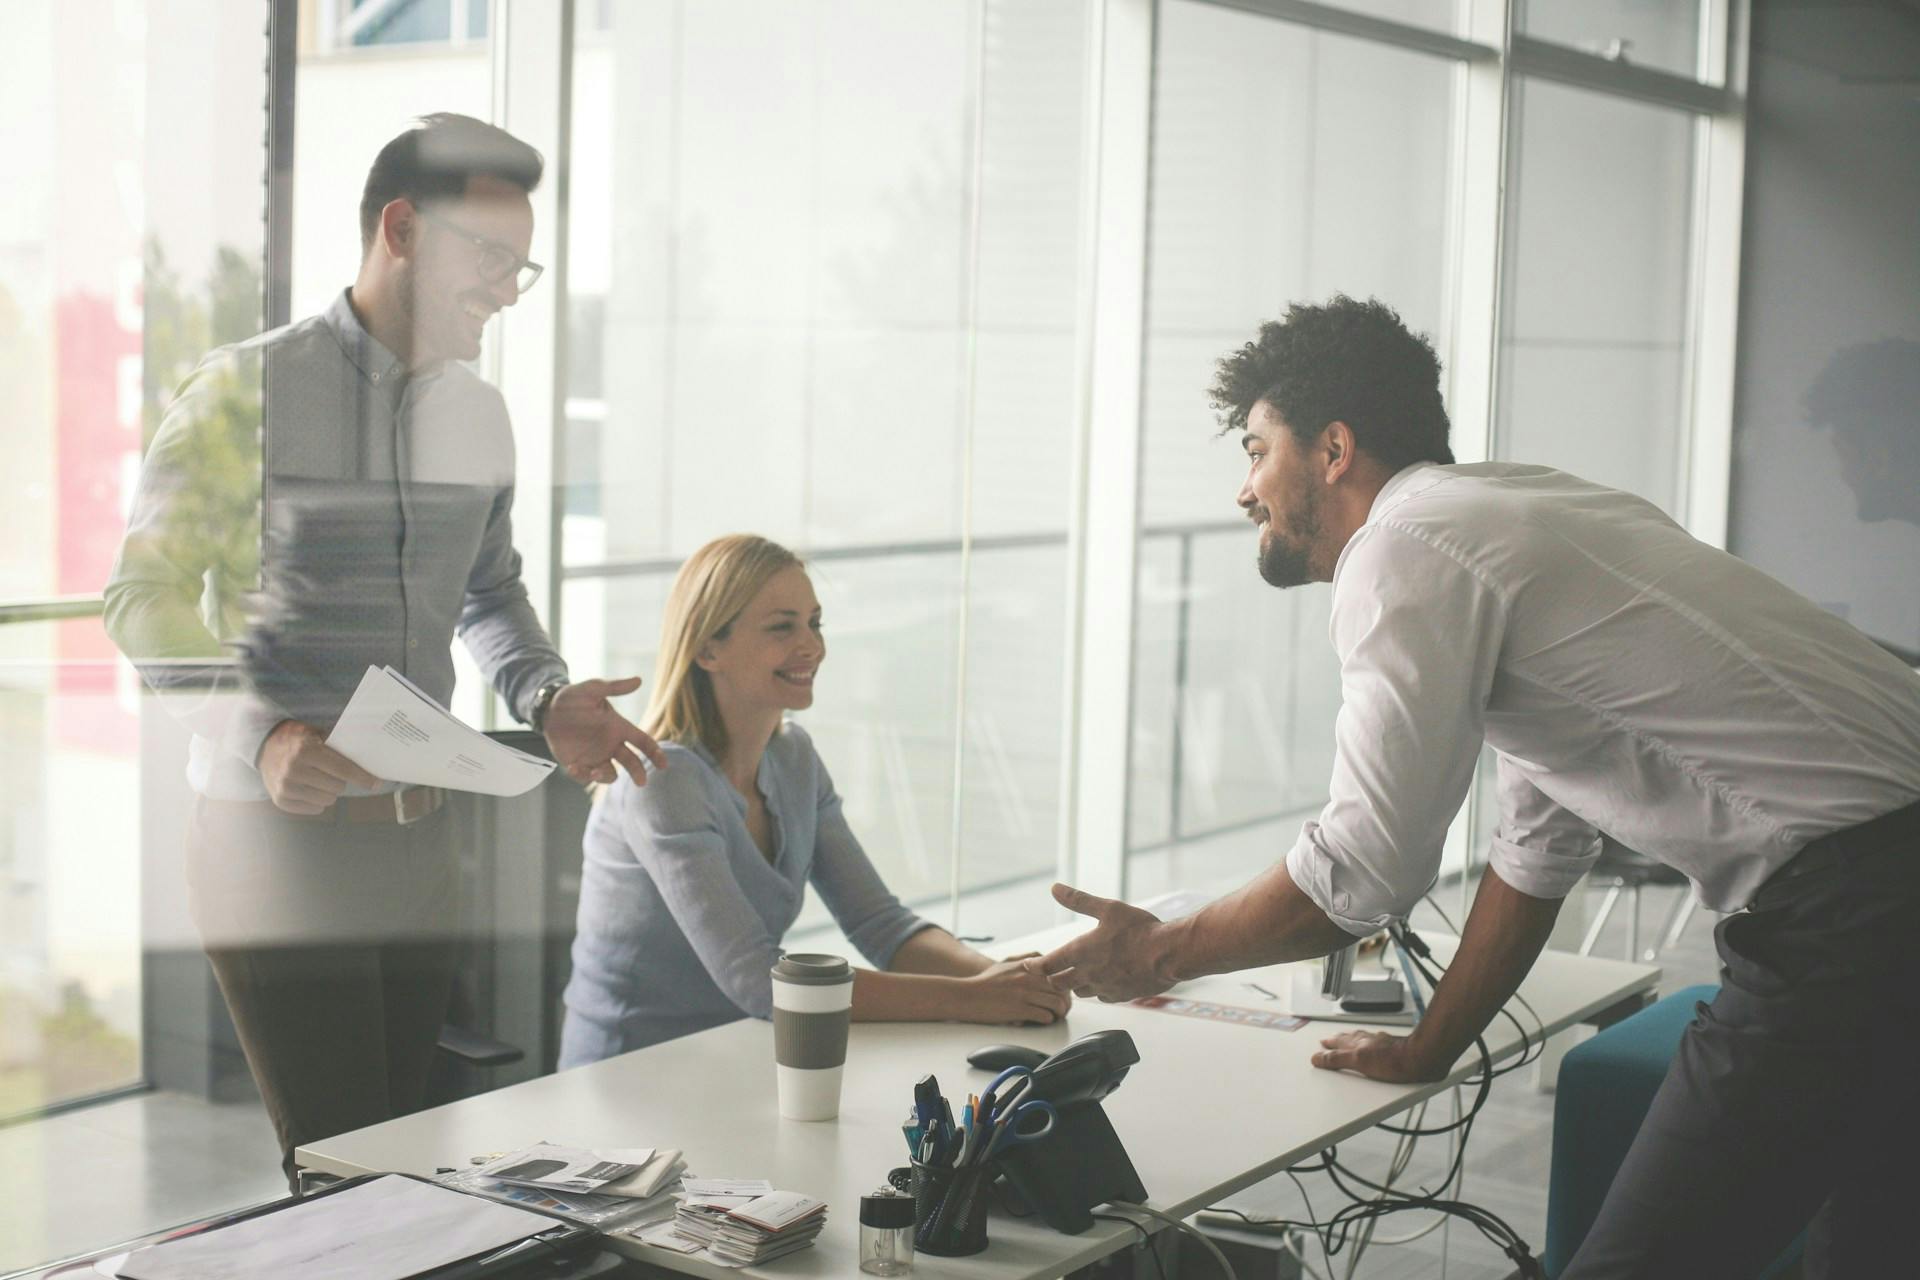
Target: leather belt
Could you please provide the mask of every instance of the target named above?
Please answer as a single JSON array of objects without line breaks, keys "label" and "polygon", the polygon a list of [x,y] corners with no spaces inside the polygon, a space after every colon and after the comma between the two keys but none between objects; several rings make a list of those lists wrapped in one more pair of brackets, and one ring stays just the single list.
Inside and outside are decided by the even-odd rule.
[{"label": "leather belt", "polygon": [[368,796],[342,796],[326,812],[316,815],[287,814],[269,801],[240,801],[218,802],[254,810],[267,810],[279,817],[295,821],[360,825],[412,825],[439,811],[447,801],[448,793],[440,787],[406,786],[392,792]]}]

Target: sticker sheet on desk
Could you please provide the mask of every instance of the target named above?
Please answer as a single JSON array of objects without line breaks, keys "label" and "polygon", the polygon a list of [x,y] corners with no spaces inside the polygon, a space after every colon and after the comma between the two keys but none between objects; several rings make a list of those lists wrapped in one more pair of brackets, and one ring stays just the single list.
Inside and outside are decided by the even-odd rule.
[{"label": "sticker sheet on desk", "polygon": [[1210,1021],[1283,1031],[1294,1031],[1306,1025],[1307,1019],[1274,1011],[1183,999],[1178,997],[1160,995],[1138,999],[1132,1002],[1137,1007]]}]

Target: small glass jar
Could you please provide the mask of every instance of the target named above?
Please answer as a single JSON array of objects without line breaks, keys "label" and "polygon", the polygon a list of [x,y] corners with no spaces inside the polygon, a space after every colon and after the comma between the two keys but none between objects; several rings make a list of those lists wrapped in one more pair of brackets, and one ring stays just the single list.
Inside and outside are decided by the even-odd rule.
[{"label": "small glass jar", "polygon": [[914,1250],[914,1228],[915,1200],[888,1187],[862,1197],[860,1203],[859,1264],[861,1272],[884,1277],[899,1276],[911,1272]]}]

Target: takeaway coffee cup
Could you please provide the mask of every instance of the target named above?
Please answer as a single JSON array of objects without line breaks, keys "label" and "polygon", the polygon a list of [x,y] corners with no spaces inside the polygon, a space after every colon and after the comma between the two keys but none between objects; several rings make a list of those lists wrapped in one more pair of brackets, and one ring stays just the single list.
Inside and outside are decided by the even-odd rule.
[{"label": "takeaway coffee cup", "polygon": [[828,1120],[837,1117],[841,1082],[847,1050],[854,971],[845,959],[836,955],[795,953],[783,956],[772,969],[772,999],[779,1112],[783,1117],[800,1120]]}]

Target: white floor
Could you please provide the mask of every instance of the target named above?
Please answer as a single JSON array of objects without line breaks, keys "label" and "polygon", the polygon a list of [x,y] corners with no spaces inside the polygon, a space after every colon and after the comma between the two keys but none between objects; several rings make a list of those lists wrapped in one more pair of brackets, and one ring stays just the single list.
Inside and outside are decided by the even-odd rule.
[{"label": "white floor", "polygon": [[[172,1224],[274,1197],[284,1192],[271,1130],[258,1103],[219,1105],[177,1094],[148,1093],[0,1130],[0,1274],[91,1250]],[[1484,1206],[1507,1219],[1538,1253],[1543,1244],[1553,1098],[1536,1090],[1530,1072],[1499,1079],[1469,1144],[1466,1182],[1458,1197]],[[1508,1260],[1471,1229],[1457,1225],[1399,1246],[1375,1241],[1354,1274],[1379,1280],[1443,1274],[1451,1280],[1502,1280],[1514,1270]],[[1700,913],[1678,946],[1662,955],[1664,991],[1716,979],[1710,916]],[[1233,1198],[1232,1207],[1260,1215],[1299,1218],[1308,1208],[1291,1181],[1282,1176]],[[1376,1131],[1341,1146],[1341,1161],[1377,1180],[1389,1157],[1392,1139]],[[1444,1140],[1425,1139],[1401,1184],[1436,1186],[1448,1159]],[[1323,1173],[1299,1175],[1314,1208],[1324,1217],[1343,1203]],[[1623,900],[1595,951],[1618,957],[1625,949],[1627,910]],[[1672,891],[1647,892],[1642,936],[1656,932]],[[1426,1225],[1417,1214],[1383,1224],[1379,1237],[1404,1235]],[[1334,1275],[1346,1276],[1351,1253],[1334,1258]],[[1308,1253],[1315,1270],[1327,1271],[1316,1244]],[[1415,924],[1439,925],[1422,909]],[[1452,895],[1441,895],[1447,911],[1455,910]]]}]

